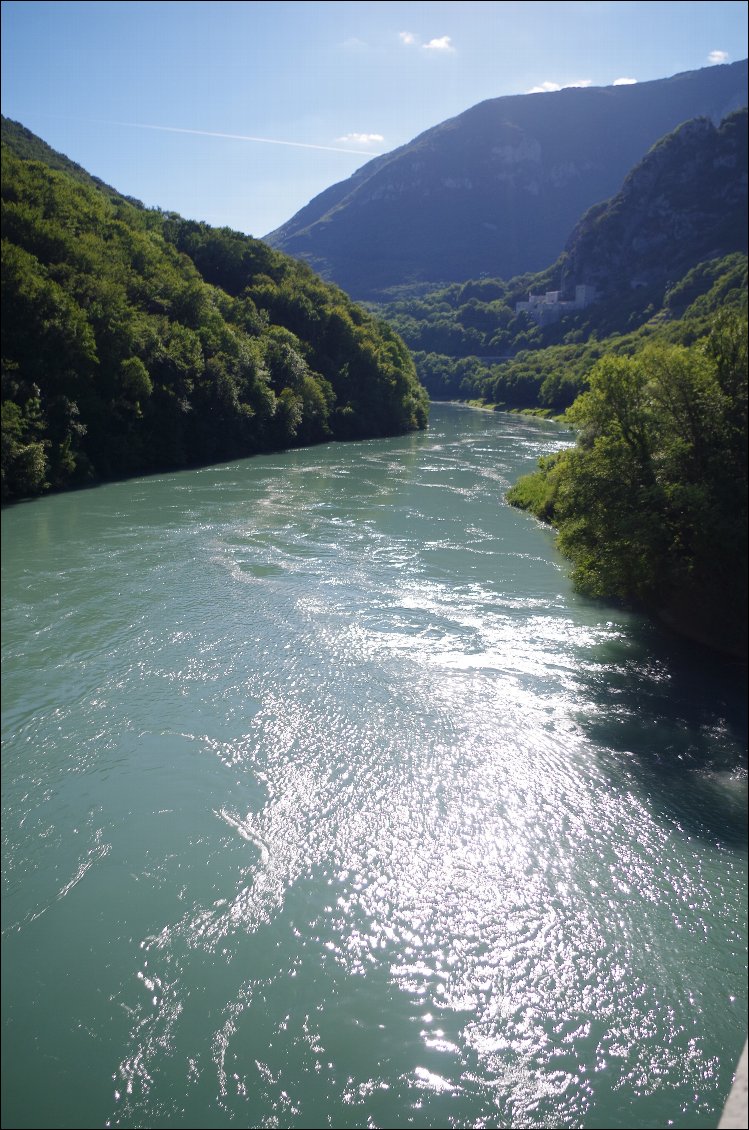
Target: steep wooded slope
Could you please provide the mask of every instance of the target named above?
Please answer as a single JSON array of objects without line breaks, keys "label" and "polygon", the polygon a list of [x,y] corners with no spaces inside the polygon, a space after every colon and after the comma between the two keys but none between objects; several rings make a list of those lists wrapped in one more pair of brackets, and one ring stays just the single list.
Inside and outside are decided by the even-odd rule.
[{"label": "steep wooded slope", "polygon": [[747,110],[734,111],[717,129],[706,117],[687,122],[657,143],[627,177],[616,196],[594,207],[579,221],[568,241],[559,283],[564,291],[583,281],[595,285],[599,291],[608,294],[615,290],[644,288],[677,280],[700,261],[747,249]]},{"label": "steep wooded slope", "polygon": [[246,456],[255,452],[330,439],[390,434],[426,425],[427,405],[410,357],[399,337],[336,288],[317,279],[310,268],[242,234],[182,219],[176,214],[145,209],[97,182],[58,154],[51,163],[26,159],[15,151],[45,155],[43,143],[13,126],[3,147],[2,220],[2,497],[7,500],[94,481]]}]

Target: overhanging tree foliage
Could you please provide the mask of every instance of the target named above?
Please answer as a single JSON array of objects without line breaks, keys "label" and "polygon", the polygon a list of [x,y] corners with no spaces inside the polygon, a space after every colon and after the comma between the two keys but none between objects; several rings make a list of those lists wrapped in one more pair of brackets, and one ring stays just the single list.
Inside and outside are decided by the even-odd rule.
[{"label": "overhanging tree foliage", "polygon": [[634,602],[656,612],[683,631],[738,654],[746,649],[747,499],[747,342],[745,313],[719,316],[708,339],[693,346],[650,346],[633,358],[607,356],[592,370],[589,390],[579,397],[566,415],[579,432],[576,446],[544,461],[538,472],[519,481],[507,498],[558,526],[560,548],[572,560],[574,580],[583,592]]}]

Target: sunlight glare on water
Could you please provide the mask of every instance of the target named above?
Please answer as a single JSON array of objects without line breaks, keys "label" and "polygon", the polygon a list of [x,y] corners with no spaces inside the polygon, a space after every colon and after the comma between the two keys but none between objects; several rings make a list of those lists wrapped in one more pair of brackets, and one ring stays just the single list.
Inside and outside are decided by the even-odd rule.
[{"label": "sunlight glare on water", "polygon": [[716,1126],[745,1028],[746,778],[740,671],[662,635],[638,617],[574,596],[549,532],[501,501],[507,485],[570,437],[544,422],[435,406],[429,433],[397,439],[322,447],[40,500],[4,513],[5,952],[6,1124],[15,1126],[500,1127]]}]

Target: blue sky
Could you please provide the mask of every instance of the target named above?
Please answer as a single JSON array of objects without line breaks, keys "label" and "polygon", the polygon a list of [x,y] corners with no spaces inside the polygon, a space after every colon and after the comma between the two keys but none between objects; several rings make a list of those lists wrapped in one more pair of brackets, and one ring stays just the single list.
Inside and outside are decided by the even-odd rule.
[{"label": "blue sky", "polygon": [[322,189],[349,176],[373,154],[387,151],[484,99],[570,85],[605,85],[624,80],[643,81],[746,57],[747,8],[744,2],[449,2],[165,2],[44,2],[6,0],[2,5],[2,110],[99,177],[143,202],[260,236],[280,225]]}]

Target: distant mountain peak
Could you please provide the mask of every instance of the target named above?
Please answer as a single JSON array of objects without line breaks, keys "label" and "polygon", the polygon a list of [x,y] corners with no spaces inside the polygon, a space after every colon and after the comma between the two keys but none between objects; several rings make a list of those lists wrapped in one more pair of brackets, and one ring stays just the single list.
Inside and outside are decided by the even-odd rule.
[{"label": "distant mountain peak", "polygon": [[666,79],[619,86],[564,89],[544,96],[516,95],[487,100],[417,136],[413,141],[369,162],[347,179],[327,189],[265,239],[287,253],[307,259],[317,270],[357,296],[366,297],[401,283],[461,281],[485,275],[508,277],[541,269],[557,258],[577,221],[588,207],[617,193],[626,174],[658,139],[688,119],[705,117],[718,124],[726,114],[747,104],[747,62],[742,62],[678,74]]}]

